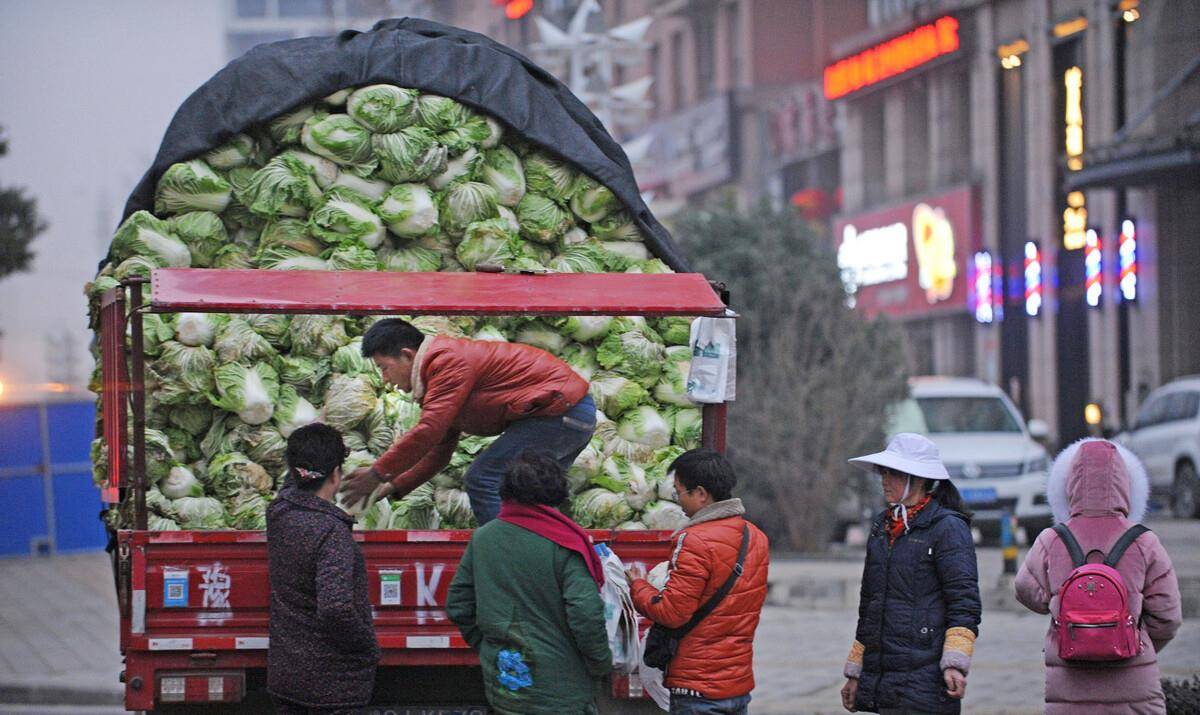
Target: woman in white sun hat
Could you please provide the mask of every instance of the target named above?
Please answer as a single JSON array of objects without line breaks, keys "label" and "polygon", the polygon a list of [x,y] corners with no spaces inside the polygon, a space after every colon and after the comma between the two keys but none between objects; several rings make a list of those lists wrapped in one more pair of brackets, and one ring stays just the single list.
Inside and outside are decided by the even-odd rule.
[{"label": "woman in white sun hat", "polygon": [[899,715],[960,712],[981,612],[977,567],[968,511],[940,459],[936,445],[922,435],[902,433],[892,438],[884,451],[852,459],[849,463],[880,475],[888,507],[875,518],[867,546],[855,640],[843,672],[848,680],[842,690],[842,704],[847,710]]}]

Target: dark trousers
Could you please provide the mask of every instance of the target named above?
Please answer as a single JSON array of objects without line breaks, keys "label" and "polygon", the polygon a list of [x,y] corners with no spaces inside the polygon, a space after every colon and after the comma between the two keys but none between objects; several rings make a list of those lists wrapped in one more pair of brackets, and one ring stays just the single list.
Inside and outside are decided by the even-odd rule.
[{"label": "dark trousers", "polygon": [[596,427],[596,408],[591,395],[586,395],[562,416],[528,418],[514,422],[486,449],[479,454],[465,474],[465,489],[469,496],[472,510],[480,526],[497,517],[500,510],[499,484],[504,474],[514,459],[527,449],[545,453],[556,459],[566,471],[588,444]]},{"label": "dark trousers", "polygon": [[749,694],[733,698],[716,700],[699,697],[672,694],[670,701],[670,715],[746,715],[751,698]]}]

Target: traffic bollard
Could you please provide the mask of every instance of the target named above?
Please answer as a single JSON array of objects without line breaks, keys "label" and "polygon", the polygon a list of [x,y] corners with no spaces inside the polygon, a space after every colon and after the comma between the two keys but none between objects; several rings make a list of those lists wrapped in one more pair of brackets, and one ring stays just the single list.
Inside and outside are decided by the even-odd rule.
[{"label": "traffic bollard", "polygon": [[1017,570],[1017,561],[1018,551],[1015,538],[1017,527],[1015,516],[1006,512],[1001,515],[1000,525],[1001,531],[1001,541],[1003,561],[1003,573],[1016,575]]}]

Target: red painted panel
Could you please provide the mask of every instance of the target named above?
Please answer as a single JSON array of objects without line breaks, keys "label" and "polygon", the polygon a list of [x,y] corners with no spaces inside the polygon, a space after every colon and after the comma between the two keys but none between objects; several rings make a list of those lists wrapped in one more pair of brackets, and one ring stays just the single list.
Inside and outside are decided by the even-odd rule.
[{"label": "red painted panel", "polygon": [[157,312],[253,312],[439,314],[680,315],[724,315],[724,306],[702,274],[568,274],[522,275],[479,273],[411,273],[356,271],[283,271],[188,269],[157,269],[153,270],[152,309]]}]

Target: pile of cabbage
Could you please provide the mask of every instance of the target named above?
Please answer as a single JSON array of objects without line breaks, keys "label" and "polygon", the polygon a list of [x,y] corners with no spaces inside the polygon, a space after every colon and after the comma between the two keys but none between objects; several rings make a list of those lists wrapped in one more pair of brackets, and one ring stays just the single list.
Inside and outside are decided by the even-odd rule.
[{"label": "pile of cabbage", "polygon": [[[290,111],[197,158],[170,166],[157,184],[154,212],[136,211],[118,228],[110,248],[110,259],[87,289],[94,312],[99,294],[129,277],[146,276],[155,267],[293,270],[464,271],[493,267],[510,272],[670,272],[666,264],[652,258],[635,223],[609,189],[503,128],[496,120],[450,99],[383,84],[342,91]],[[350,451],[345,470],[369,464],[419,419],[419,405],[384,385],[375,366],[361,356],[361,336],[379,317],[196,314],[146,316],[148,499],[151,529],[264,529],[266,506],[283,482],[286,438],[298,427],[319,419],[343,431]],[[588,380],[601,413],[595,438],[570,470],[572,515],[587,528],[675,529],[685,521],[665,472],[672,458],[700,442],[700,411],[686,398],[688,318],[478,318],[410,317],[427,334],[528,343],[558,355]],[[470,528],[474,523],[462,482],[466,467],[494,438],[465,437],[446,470],[407,497],[345,506],[365,529]],[[93,444],[94,477],[99,484],[107,478],[107,448],[99,438]],[[110,511],[113,526],[128,526],[130,507]],[[99,394],[99,354],[92,388]]]}]

